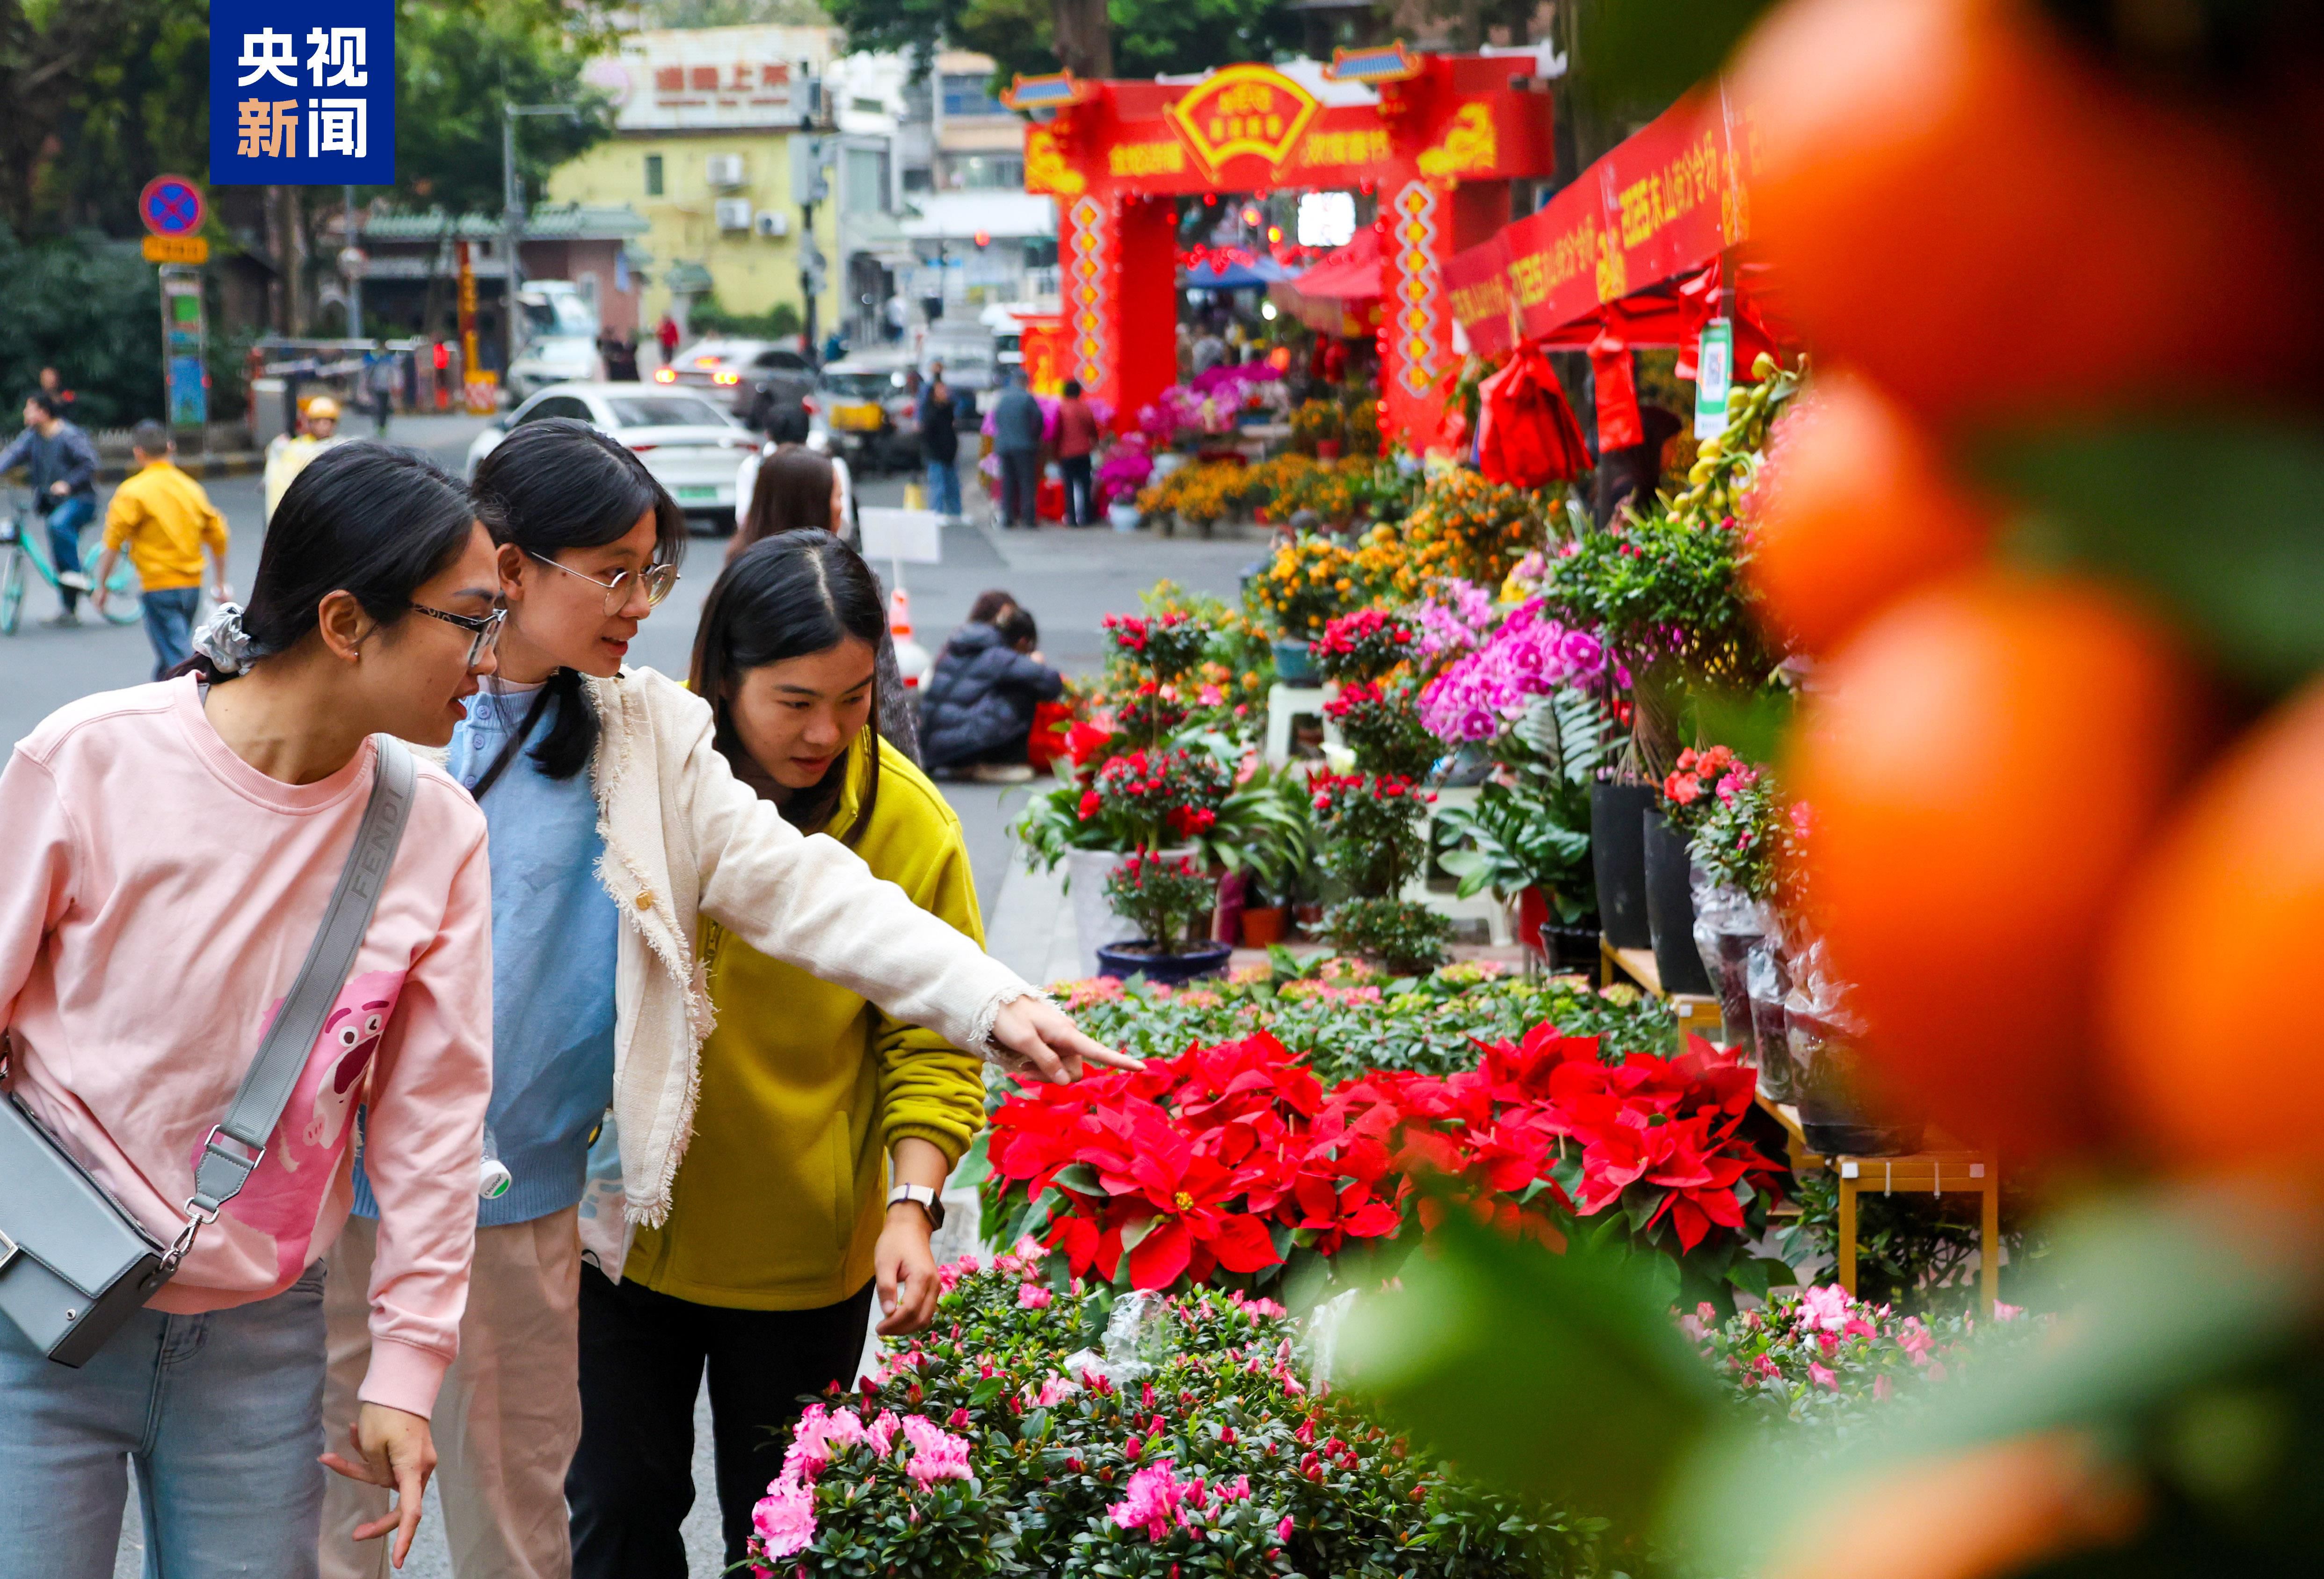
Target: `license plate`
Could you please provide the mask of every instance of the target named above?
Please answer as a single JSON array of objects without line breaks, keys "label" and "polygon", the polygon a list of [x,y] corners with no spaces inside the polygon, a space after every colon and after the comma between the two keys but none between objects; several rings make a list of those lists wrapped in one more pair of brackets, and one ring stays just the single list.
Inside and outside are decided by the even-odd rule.
[{"label": "license plate", "polygon": [[674,490],[675,497],[681,500],[715,501],[718,492],[715,486],[681,486]]},{"label": "license plate", "polygon": [[882,409],[875,405],[859,405],[837,408],[833,416],[834,425],[844,429],[857,431],[877,430],[881,425],[885,417]]}]

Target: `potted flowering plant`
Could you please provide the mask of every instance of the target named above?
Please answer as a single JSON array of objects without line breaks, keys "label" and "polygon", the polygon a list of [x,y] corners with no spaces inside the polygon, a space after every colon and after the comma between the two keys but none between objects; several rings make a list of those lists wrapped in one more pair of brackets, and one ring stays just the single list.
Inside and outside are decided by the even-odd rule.
[{"label": "potted flowering plant", "polygon": [[1329,679],[1343,682],[1379,681],[1413,657],[1416,636],[1412,624],[1398,614],[1369,607],[1330,619],[1313,645],[1315,666]]},{"label": "potted flowering plant", "polygon": [[1323,537],[1305,536],[1277,548],[1268,568],[1251,583],[1250,594],[1272,618],[1278,634],[1274,649],[1278,677],[1287,684],[1312,684],[1316,677],[1309,645],[1322,634],[1331,619],[1348,608],[1357,596],[1351,550]]},{"label": "potted flowering plant", "polygon": [[1154,479],[1155,461],[1148,449],[1148,437],[1141,432],[1126,435],[1109,447],[1095,473],[1094,483],[1099,503],[1108,510],[1110,523],[1118,530],[1133,531],[1142,519],[1137,499]]},{"label": "potted flowering plant", "polygon": [[1218,883],[1196,868],[1193,860],[1137,850],[1119,863],[1106,879],[1104,893],[1112,912],[1135,924],[1139,935],[1134,940],[1102,945],[1096,952],[1101,974],[1122,977],[1141,973],[1152,980],[1176,983],[1222,973],[1232,945],[1203,936],[1216,903]]},{"label": "potted flowering plant", "polygon": [[1450,927],[1444,916],[1401,895],[1428,854],[1424,827],[1427,797],[1408,777],[1393,774],[1337,776],[1318,773],[1308,781],[1323,843],[1325,868],[1346,887],[1351,896],[1325,913],[1322,932],[1337,949],[1375,960],[1396,975],[1415,975],[1441,964]]},{"label": "potted flowering plant", "polygon": [[1694,943],[1695,917],[1688,843],[1709,809],[1718,804],[1719,785],[1731,795],[1739,783],[1737,772],[1748,769],[1725,745],[1682,750],[1671,773],[1665,777],[1656,806],[1646,813],[1642,828],[1650,934],[1661,982],[1665,991],[1708,995],[1714,989]]}]

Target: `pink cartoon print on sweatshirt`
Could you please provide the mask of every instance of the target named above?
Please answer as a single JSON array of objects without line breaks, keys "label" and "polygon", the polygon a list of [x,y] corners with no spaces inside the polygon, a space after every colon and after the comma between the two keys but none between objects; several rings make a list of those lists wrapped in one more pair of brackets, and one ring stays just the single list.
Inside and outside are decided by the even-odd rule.
[{"label": "pink cartoon print on sweatshirt", "polygon": [[[223,1214],[273,1237],[276,1248],[278,1281],[289,1281],[311,1260],[310,1241],[322,1202],[348,1146],[355,1108],[366,1074],[405,978],[401,971],[374,971],[353,978],[341,991],[270,1140],[265,1155],[242,1190],[225,1206]],[[278,999],[268,1017],[281,1012]]]}]

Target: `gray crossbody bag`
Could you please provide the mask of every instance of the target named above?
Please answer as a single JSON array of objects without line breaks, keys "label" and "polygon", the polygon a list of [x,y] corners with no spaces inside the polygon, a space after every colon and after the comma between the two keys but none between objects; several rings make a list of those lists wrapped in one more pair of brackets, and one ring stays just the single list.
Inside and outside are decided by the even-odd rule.
[{"label": "gray crossbody bag", "polygon": [[403,833],[417,777],[412,757],[400,741],[377,736],[374,782],[355,843],[312,944],[226,1113],[206,1140],[182,1228],[166,1247],[106,1192],[14,1096],[0,1102],[0,1310],[54,1362],[78,1368],[171,1278],[203,1227],[241,1190],[256,1167],[352,968]]}]

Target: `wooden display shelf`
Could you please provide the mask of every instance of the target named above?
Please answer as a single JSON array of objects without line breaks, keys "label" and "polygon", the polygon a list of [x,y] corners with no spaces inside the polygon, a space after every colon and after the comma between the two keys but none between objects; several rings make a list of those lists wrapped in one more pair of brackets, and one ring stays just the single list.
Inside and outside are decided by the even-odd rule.
[{"label": "wooden display shelf", "polygon": [[[1794,1175],[1831,1170],[1838,1178],[1838,1281],[1853,1297],[1858,1288],[1858,1198],[1868,1189],[1882,1194],[1917,1191],[1934,1194],[1971,1191],[1981,1195],[1979,1280],[1982,1310],[1990,1318],[1997,1302],[2000,1238],[1998,1224],[2000,1171],[1995,1153],[1954,1146],[1890,1157],[1822,1156],[1809,1148],[1796,1107],[1773,1100],[1763,1091],[1756,1094],[1756,1104],[1784,1127]],[[1600,934],[1601,983],[1609,986],[1624,975],[1670,1005],[1683,1032],[1710,1036],[1724,1027],[1716,998],[1663,993],[1652,950],[1617,948]]]}]

